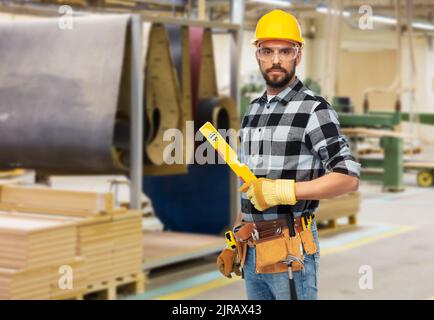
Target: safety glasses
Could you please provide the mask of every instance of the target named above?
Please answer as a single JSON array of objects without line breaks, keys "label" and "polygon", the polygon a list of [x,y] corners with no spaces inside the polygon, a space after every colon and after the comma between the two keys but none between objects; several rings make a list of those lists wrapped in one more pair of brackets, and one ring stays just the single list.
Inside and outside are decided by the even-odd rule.
[{"label": "safety glasses", "polygon": [[273,60],[275,55],[277,54],[280,61],[285,62],[294,60],[297,56],[300,48],[299,46],[292,46],[290,47],[279,48],[275,47],[276,48],[270,47],[261,47],[256,50],[256,55],[259,60],[266,62]]}]

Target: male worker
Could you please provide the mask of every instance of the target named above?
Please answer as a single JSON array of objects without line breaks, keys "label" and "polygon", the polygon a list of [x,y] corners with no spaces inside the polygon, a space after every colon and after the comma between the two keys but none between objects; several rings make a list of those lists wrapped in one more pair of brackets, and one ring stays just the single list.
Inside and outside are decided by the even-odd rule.
[{"label": "male worker", "polygon": [[[304,42],[297,20],[290,14],[280,10],[274,10],[261,17],[256,27],[256,36],[254,40],[258,65],[266,83],[266,90],[263,95],[252,101],[242,121],[241,138],[241,160],[246,163],[258,179],[242,186],[241,212],[235,223],[234,232],[238,242],[239,251],[223,250],[217,261],[219,270],[228,277],[232,271],[239,275],[237,259],[241,259],[248,299],[292,299],[293,295],[300,299],[317,299],[317,284],[319,260],[319,247],[316,223],[314,218],[320,199],[332,198],[358,189],[360,166],[351,155],[346,138],[341,134],[337,114],[323,97],[317,96],[300,81],[294,73],[301,61]],[[291,293],[287,267],[294,268],[295,294]],[[283,262],[282,256],[287,254],[301,258],[302,263],[297,261],[290,265]],[[287,242],[276,241],[281,234],[287,235]]]}]

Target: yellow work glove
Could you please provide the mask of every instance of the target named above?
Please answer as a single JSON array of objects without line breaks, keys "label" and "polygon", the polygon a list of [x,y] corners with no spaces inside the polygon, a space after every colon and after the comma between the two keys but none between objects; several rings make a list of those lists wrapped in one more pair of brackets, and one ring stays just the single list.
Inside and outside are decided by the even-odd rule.
[{"label": "yellow work glove", "polygon": [[236,274],[237,276],[241,276],[241,268],[239,260],[237,257],[237,252],[234,250],[229,248],[225,248],[220,254],[217,259],[217,267],[220,272],[226,277],[228,278],[232,278],[231,272],[232,274],[232,272]]},{"label": "yellow work glove", "polygon": [[257,210],[262,211],[277,205],[294,205],[297,201],[295,195],[295,180],[283,179],[275,179],[275,180],[263,178],[259,178],[248,183],[244,183],[240,188],[240,192],[246,192],[246,195]]}]

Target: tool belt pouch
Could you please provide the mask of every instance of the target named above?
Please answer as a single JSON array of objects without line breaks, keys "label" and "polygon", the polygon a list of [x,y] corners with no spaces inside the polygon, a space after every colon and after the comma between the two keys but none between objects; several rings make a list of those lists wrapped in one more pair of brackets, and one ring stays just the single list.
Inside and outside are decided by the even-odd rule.
[{"label": "tool belt pouch", "polygon": [[286,245],[287,240],[283,234],[271,237],[255,241],[256,261],[256,267],[257,273],[261,273],[260,271],[268,267],[279,263],[286,259],[289,253],[287,243]]},{"label": "tool belt pouch", "polygon": [[[303,250],[301,236],[300,238],[300,233],[298,233],[293,237],[289,237],[288,235],[288,239],[287,243],[289,248],[289,254],[299,258],[299,259],[304,260]],[[298,271],[303,269],[303,265],[297,262],[293,262],[292,265],[292,270],[294,271]]]},{"label": "tool belt pouch", "polygon": [[251,238],[251,235],[254,228],[254,224],[252,223],[244,223],[238,226],[237,225],[237,230],[235,231],[234,232],[235,239],[238,241],[246,241]]},{"label": "tool belt pouch", "polygon": [[[287,272],[289,266],[281,261],[287,260],[286,259],[289,254],[297,257],[303,260],[303,254],[301,244],[301,240],[298,234],[293,237],[289,237],[289,230],[284,228],[282,234],[264,239],[259,240],[255,242],[256,260],[256,273],[272,273]],[[298,271],[303,269],[302,265],[294,261],[292,265],[292,271]]]},{"label": "tool belt pouch", "polygon": [[317,248],[316,243],[314,239],[313,234],[311,229],[306,229],[299,233],[303,246],[304,249],[307,255],[311,255],[316,253],[317,252]]},{"label": "tool belt pouch", "polygon": [[237,251],[240,262],[241,267],[244,267],[244,264],[247,251],[247,242],[240,241],[236,241],[237,243]]},{"label": "tool belt pouch", "polygon": [[248,224],[242,224],[238,231],[234,232],[235,239],[237,243],[237,247],[238,257],[239,257],[241,266],[244,267],[244,264],[247,251],[247,241],[251,238],[251,234],[254,227],[255,226],[251,223],[246,223]]}]

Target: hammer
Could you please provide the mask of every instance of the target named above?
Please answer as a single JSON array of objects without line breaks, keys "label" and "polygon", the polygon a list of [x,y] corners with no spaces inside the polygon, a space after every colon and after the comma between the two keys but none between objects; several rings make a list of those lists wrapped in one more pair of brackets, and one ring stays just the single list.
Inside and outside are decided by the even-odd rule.
[{"label": "hammer", "polygon": [[295,256],[291,255],[288,255],[286,259],[282,262],[288,265],[288,273],[290,292],[290,299],[293,300],[298,300],[296,290],[294,278],[293,276],[292,265],[293,262],[299,262],[303,267],[304,265],[304,261],[299,258]]}]

